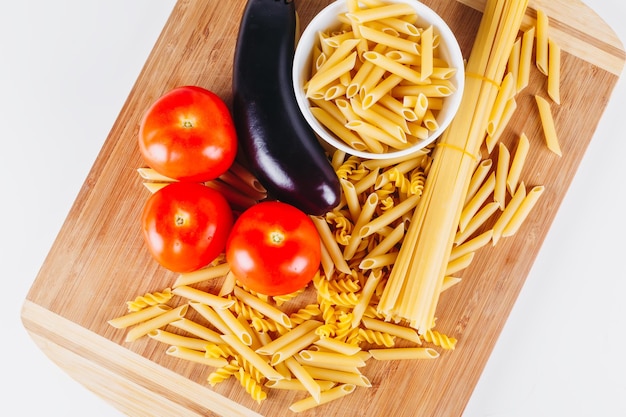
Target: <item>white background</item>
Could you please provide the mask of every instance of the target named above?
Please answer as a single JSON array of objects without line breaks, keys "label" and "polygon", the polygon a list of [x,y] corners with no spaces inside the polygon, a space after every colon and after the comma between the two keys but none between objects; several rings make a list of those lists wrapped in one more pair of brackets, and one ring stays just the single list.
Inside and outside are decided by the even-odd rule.
[{"label": "white background", "polygon": [[[4,323],[0,352],[3,362],[0,405],[14,416],[33,415],[111,417],[121,413],[78,384],[46,358],[27,335],[20,321],[20,307],[80,188],[173,7],[175,0],[45,1],[22,0],[0,4],[0,260],[0,273],[4,287],[0,308]],[[626,364],[624,322],[626,318],[626,272],[624,268],[626,225],[626,166],[626,135],[623,125],[626,106],[626,81],[622,77],[495,349],[466,410],[465,417],[489,417],[626,415]],[[604,0],[585,1],[617,31],[622,42],[626,42],[626,2]],[[223,1],[214,1],[217,7],[227,6]]]}]

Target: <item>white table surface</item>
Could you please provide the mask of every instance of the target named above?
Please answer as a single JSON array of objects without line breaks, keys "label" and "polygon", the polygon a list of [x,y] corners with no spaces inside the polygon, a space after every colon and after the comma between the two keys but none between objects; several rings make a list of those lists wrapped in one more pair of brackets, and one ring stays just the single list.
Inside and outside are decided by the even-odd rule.
[{"label": "white table surface", "polygon": [[[0,193],[0,276],[5,289],[0,304],[5,327],[0,349],[3,364],[0,403],[13,417],[38,415],[107,417],[120,416],[119,412],[66,375],[35,346],[20,322],[20,307],[78,192],[173,7],[176,0],[45,1],[21,0],[0,4],[0,178],[3,184]],[[626,166],[626,137],[624,121],[626,105],[626,81],[622,76],[532,270],[466,410],[465,417],[586,416],[626,416],[626,365],[624,321],[626,317],[626,272],[624,268],[626,225]],[[603,0],[585,1],[616,30],[622,42],[626,42],[626,2]]]}]

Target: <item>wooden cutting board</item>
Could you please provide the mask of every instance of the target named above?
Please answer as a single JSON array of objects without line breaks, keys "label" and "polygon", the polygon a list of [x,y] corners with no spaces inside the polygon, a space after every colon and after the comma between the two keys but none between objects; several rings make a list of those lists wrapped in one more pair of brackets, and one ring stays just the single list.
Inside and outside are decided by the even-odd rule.
[{"label": "wooden cutting board", "polygon": [[[211,89],[230,102],[231,69],[238,26],[245,3],[241,0],[228,2],[179,0],[109,135],[23,305],[22,321],[34,340],[51,359],[81,383],[128,415],[194,416],[203,415],[244,416],[287,416],[289,403],[302,396],[289,392],[273,392],[262,405],[256,405],[233,379],[212,389],[206,382],[207,368],[164,355],[164,346],[147,337],[132,343],[124,343],[124,332],[110,327],[106,321],[121,314],[126,301],[149,291],[160,290],[172,284],[176,276],[158,267],[145,250],[139,228],[139,213],[148,194],[135,172],[142,163],[136,144],[137,125],[145,109],[164,92],[178,85],[195,84]],[[517,235],[499,242],[495,248],[481,249],[471,266],[462,273],[463,282],[444,293],[439,305],[437,328],[459,340],[455,351],[444,352],[436,361],[372,363],[365,370],[374,387],[357,391],[342,400],[303,414],[309,416],[447,416],[461,415],[531,267],[599,121],[624,64],[625,50],[611,29],[601,19],[578,0],[532,1],[523,25],[533,25],[538,6],[550,15],[551,34],[562,47],[562,104],[553,108],[564,157],[559,158],[540,145],[543,139],[532,95],[538,93],[545,96],[546,79],[533,69],[530,86],[518,97],[519,108],[503,140],[511,148],[522,131],[531,139],[531,154],[523,175],[528,185],[543,184],[547,188],[534,212]],[[446,20],[456,34],[467,58],[481,15],[485,0],[426,0]],[[330,0],[307,0],[297,4],[303,26]]]}]

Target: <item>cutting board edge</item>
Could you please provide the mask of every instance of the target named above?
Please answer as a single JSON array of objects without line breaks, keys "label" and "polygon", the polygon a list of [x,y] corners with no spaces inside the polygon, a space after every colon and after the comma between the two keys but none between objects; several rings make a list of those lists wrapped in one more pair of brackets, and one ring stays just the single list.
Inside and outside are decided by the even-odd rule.
[{"label": "cutting board edge", "polygon": [[[206,414],[172,400],[171,398],[181,398],[203,410],[209,410],[221,416],[236,417],[265,417],[238,403],[184,377],[100,335],[90,331],[71,321],[29,300],[25,300],[22,306],[20,317],[24,327],[36,346],[57,366],[82,385],[120,410],[130,415],[145,415],[146,411],[163,412],[164,408],[177,412],[172,415],[200,417]],[[117,386],[110,383],[99,383],[103,374],[117,382]],[[102,364],[113,365],[117,368],[125,370],[128,375],[105,368]],[[171,399],[157,393],[164,390],[170,393]],[[123,386],[123,390],[114,390],[118,386]],[[135,395],[129,396],[127,391],[131,391]],[[128,401],[120,401],[126,397]],[[137,382],[144,381],[145,385]]]},{"label": "cutting board edge", "polygon": [[[583,60],[591,63],[619,77],[622,73],[626,62],[626,51],[624,44],[613,29],[603,18],[581,1],[576,1],[576,5],[569,13],[557,18],[555,16],[556,11],[563,12],[562,8],[547,1],[537,0],[530,0],[525,18],[522,23],[522,29],[525,30],[536,24],[536,12],[539,8],[544,11],[550,19],[549,35],[558,43],[563,52],[569,53]],[[485,9],[486,0],[455,0],[460,3],[481,12]],[[582,9],[585,13],[584,18],[587,31],[579,30]],[[589,54],[591,49],[594,54]],[[595,57],[593,62],[591,56]]]},{"label": "cutting board edge", "polygon": [[[128,103],[125,103],[121,113],[120,114],[120,120],[124,120],[123,115],[126,110]],[[88,189],[81,190],[81,195],[85,194],[84,195],[84,198],[87,198],[90,192]],[[84,186],[88,188],[88,184],[87,183],[89,179],[92,174],[90,173],[85,183],[86,185]],[[113,140],[112,139],[110,145],[114,147],[116,142]],[[130,95],[134,94],[135,87],[134,86],[130,93]],[[102,161],[102,163],[107,163],[106,158],[103,158]],[[94,169],[93,172],[98,172],[98,169],[95,169],[96,165],[94,165]],[[98,156],[98,161],[100,161],[101,160],[101,156]],[[41,337],[40,333],[35,336],[37,337]],[[623,68],[623,59],[621,65],[621,68]],[[80,208],[78,208],[76,212],[80,212]],[[115,124],[119,123],[119,120],[115,122]],[[248,413],[251,411],[247,409],[246,409]],[[78,359],[83,358],[79,356]],[[47,339],[41,339],[44,340],[49,340]],[[115,345],[118,347],[119,347],[119,345]],[[138,356],[142,358],[144,357],[140,356]],[[78,381],[82,383],[84,382],[80,381]],[[107,340],[108,342],[108,339],[104,339]],[[149,361],[152,363],[154,362]],[[175,11],[171,12],[174,13],[174,12]],[[613,73],[612,70],[611,73]],[[107,142],[109,142],[108,139]],[[141,74],[140,77],[142,76]],[[248,415],[250,414],[245,414]]]}]

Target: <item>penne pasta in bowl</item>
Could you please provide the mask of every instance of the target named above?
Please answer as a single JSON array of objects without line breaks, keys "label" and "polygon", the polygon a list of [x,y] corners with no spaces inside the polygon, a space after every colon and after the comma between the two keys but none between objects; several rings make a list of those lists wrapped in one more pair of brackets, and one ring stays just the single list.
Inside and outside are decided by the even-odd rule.
[{"label": "penne pasta in bowl", "polygon": [[412,0],[337,0],[320,11],[307,26],[300,37],[295,52],[292,74],[297,104],[304,117],[321,140],[334,148],[365,159],[379,159],[406,156],[418,151],[436,140],[451,122],[460,105],[465,79],[463,56],[455,36],[442,18],[422,3]]}]

